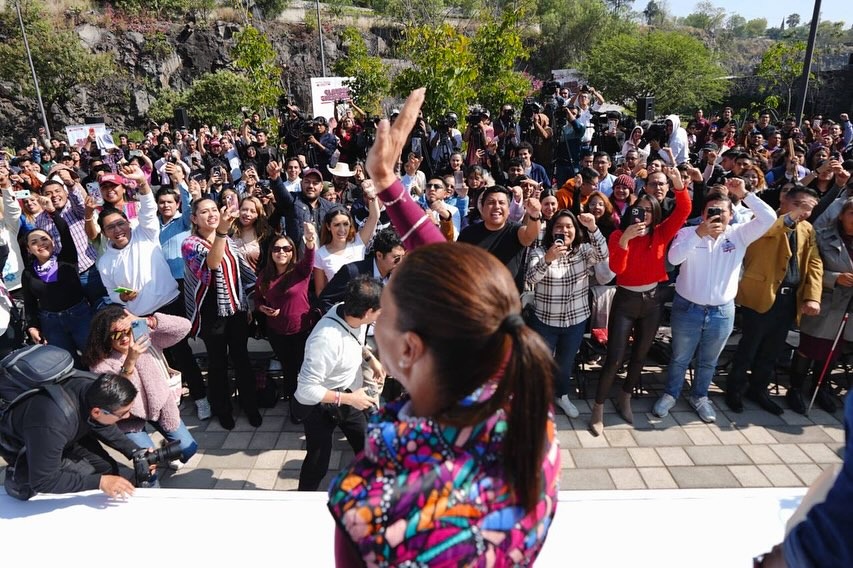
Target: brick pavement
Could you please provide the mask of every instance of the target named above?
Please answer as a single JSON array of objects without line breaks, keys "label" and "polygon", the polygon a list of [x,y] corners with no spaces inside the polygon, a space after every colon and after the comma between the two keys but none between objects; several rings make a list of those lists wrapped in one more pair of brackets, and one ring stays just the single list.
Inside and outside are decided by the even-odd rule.
[{"label": "brick pavement", "polygon": [[[556,419],[562,456],[561,490],[774,487],[808,486],[826,466],[840,462],[845,442],[841,410],[833,416],[814,408],[808,418],[789,411],[778,417],[765,412],[745,400],[746,411],[738,415],[727,410],[719,387],[713,386],[711,396],[719,416],[716,424],[703,424],[684,399],[679,400],[669,416],[660,420],[649,413],[662,385],[659,368],[648,367],[644,380],[651,392],[633,400],[635,427],[625,424],[617,415],[611,399],[605,405],[605,434],[594,438],[586,429],[591,406],[584,400],[576,401],[582,416],[572,420],[559,413]],[[185,403],[182,415],[199,444],[199,452],[180,471],[164,473],[162,486],[174,488],[295,490],[305,450],[303,428],[290,422],[286,403],[281,402],[274,408],[263,410],[264,424],[254,430],[242,416],[238,416],[235,429],[229,432],[221,428],[216,420],[198,422],[193,404]],[[335,439],[329,472],[322,487],[352,459],[352,453],[342,435]]]}]

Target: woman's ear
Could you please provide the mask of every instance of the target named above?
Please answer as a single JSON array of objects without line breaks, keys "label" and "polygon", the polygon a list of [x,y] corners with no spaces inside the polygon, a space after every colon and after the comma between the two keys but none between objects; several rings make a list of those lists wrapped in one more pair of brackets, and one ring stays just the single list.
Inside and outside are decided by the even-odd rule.
[{"label": "woman's ear", "polygon": [[410,368],[424,357],[426,353],[426,347],[424,342],[420,335],[412,331],[408,331],[401,334],[402,347],[400,357],[400,366],[406,369]]}]

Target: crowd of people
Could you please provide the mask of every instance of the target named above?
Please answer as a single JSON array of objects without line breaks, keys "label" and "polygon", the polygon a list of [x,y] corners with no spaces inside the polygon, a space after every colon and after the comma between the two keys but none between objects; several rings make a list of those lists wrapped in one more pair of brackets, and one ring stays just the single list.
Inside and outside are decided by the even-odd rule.
[{"label": "crowd of people", "polygon": [[[665,417],[681,395],[688,368],[695,368],[687,399],[703,422],[715,422],[716,414],[708,393],[738,313],[743,333],[724,386],[728,409],[742,413],[744,396],[775,415],[785,410],[767,391],[790,329],[801,329],[785,396],[786,408],[802,414],[814,390],[819,407],[833,413],[839,402],[825,374],[853,339],[853,328],[845,327],[853,285],[853,128],[848,118],[772,121],[770,110],[737,123],[729,107],[708,121],[699,109],[684,128],[677,114],[644,125],[599,111],[605,95],[588,85],[573,93],[558,85],[538,102],[527,99],[516,120],[514,107],[504,104],[494,122],[488,109],[472,108],[462,132],[452,112],[429,123],[419,112],[422,90],[378,125],[353,103],[336,107],[334,120],[308,119],[290,105],[276,146],[256,114],[237,127],[154,128],[141,141],[119,136],[117,146],[100,147],[93,134],[79,146],[39,136],[0,162],[4,288],[12,299],[12,320],[2,341],[5,351],[27,342],[53,344],[70,352],[79,368],[126,378],[131,386],[112,404],[87,402],[85,418],[121,412],[112,423],[137,447],[149,447],[152,428],[180,446],[179,468],[198,449],[178,410],[184,385],[199,417],[234,429],[234,398],[252,427],[262,425],[261,396],[246,344],[251,336],[267,338],[280,365],[292,420],[304,424],[308,448],[299,489],[316,490],[328,469],[332,431],[341,428],[358,456],[330,487],[330,509],[338,521],[338,555],[343,563],[371,554],[374,559],[463,558],[476,549],[534,559],[553,509],[559,463],[551,406],[577,419],[573,374],[586,333],[606,344],[588,428],[596,436],[603,434],[603,407],[627,358],[627,374],[614,399],[619,415],[630,425],[637,383],[666,311],[670,322],[672,352],[664,390],[652,413]],[[411,506],[420,493],[481,483],[490,493],[491,532],[460,535],[460,545],[443,549],[428,542],[430,530],[461,526],[448,519],[424,524]],[[400,464],[409,489],[389,502],[383,472]],[[205,379],[187,341],[202,340],[209,360]],[[58,490],[48,478],[32,481],[39,492]],[[393,535],[384,532],[392,518],[400,522]]]}]

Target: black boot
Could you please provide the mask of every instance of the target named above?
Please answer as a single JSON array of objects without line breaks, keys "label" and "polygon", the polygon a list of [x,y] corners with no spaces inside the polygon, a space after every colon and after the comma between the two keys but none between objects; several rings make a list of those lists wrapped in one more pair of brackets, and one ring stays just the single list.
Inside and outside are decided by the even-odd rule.
[{"label": "black boot", "polygon": [[790,386],[785,396],[787,404],[791,410],[802,415],[806,413],[806,407],[802,393],[802,388],[809,373],[812,361],[795,351],[790,368]]},{"label": "black boot", "polygon": [[824,382],[818,389],[817,395],[815,401],[818,407],[830,414],[835,412],[837,408],[836,403],[828,385]]}]

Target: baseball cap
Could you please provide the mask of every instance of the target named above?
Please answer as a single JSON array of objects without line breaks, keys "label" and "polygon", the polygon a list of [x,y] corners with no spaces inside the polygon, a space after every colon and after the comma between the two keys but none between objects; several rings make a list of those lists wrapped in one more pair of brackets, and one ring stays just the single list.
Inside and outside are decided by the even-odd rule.
[{"label": "baseball cap", "polygon": [[110,173],[106,173],[100,177],[99,182],[102,186],[106,184],[117,185],[126,185],[128,181],[126,178],[117,174]]},{"label": "baseball cap", "polygon": [[318,176],[322,181],[323,177],[322,173],[318,169],[314,168],[306,168],[302,173],[302,177],[304,178],[308,176],[309,175],[314,174]]}]

